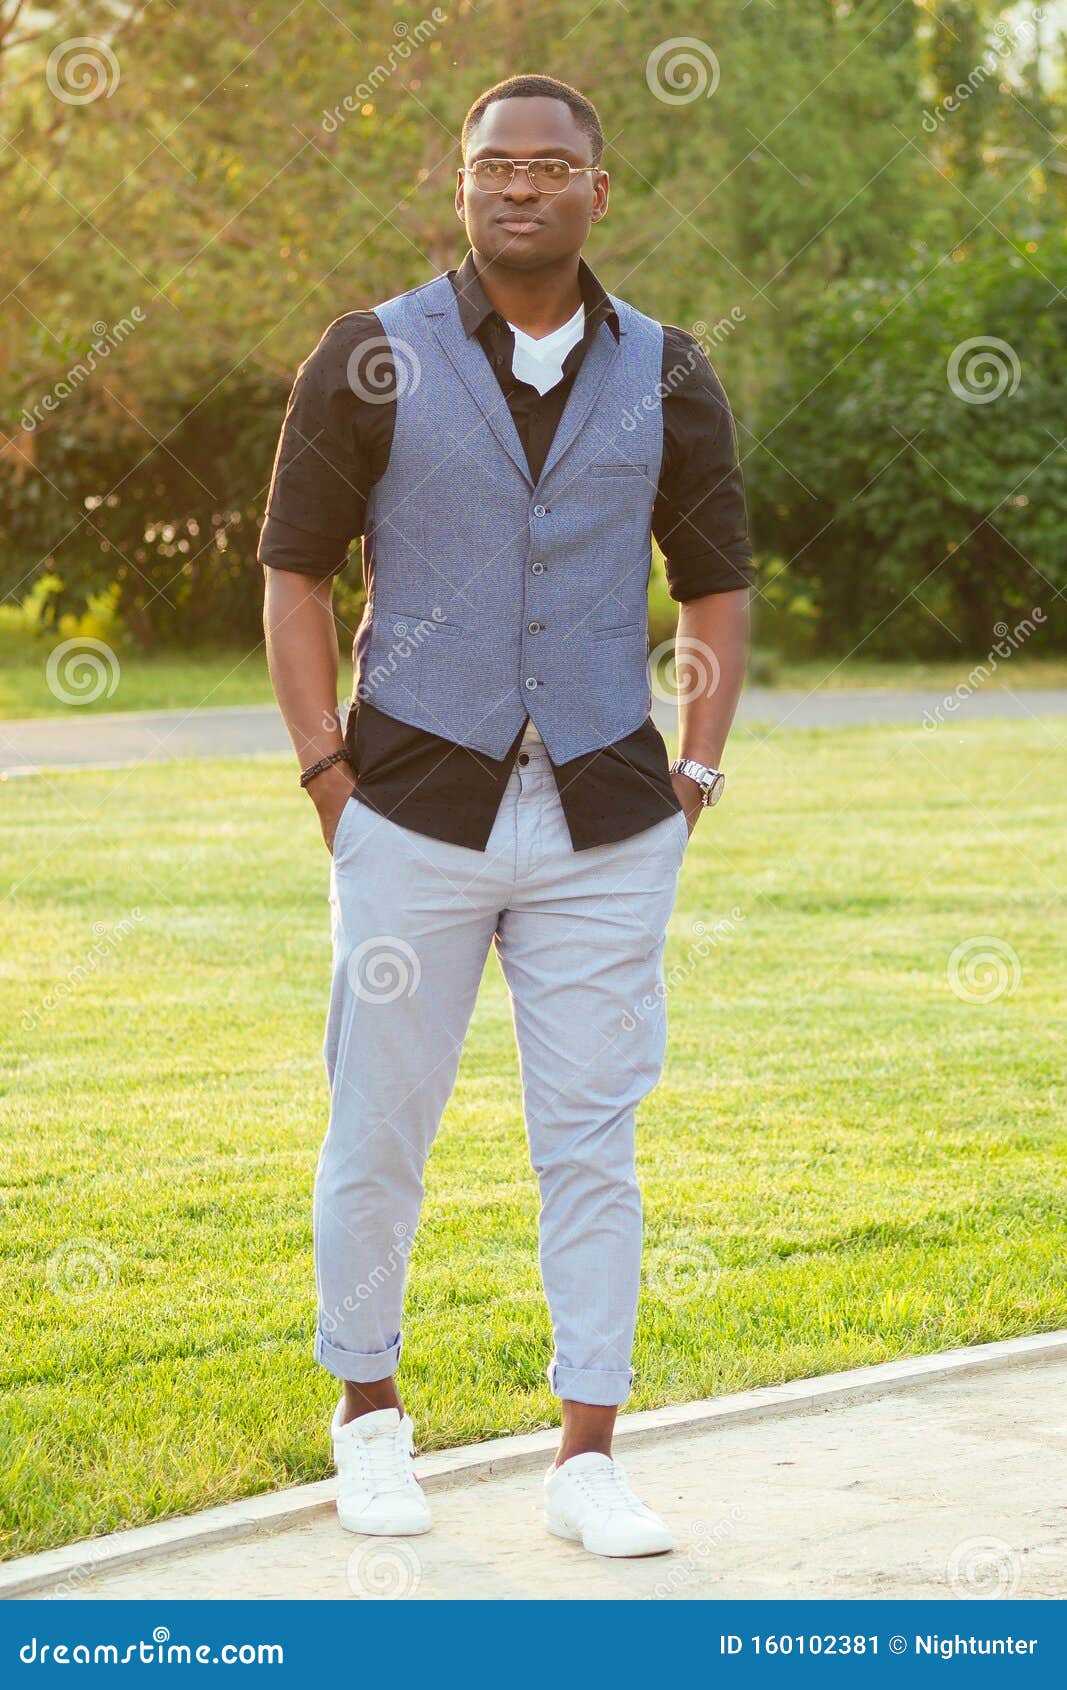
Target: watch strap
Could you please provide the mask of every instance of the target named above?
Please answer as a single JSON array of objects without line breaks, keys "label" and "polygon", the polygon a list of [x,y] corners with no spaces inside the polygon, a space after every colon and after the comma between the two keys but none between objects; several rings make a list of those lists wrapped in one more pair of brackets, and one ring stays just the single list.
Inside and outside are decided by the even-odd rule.
[{"label": "watch strap", "polygon": [[682,773],[702,787],[702,797],[705,804],[712,800],[710,795],[714,793],[716,797],[721,793],[725,783],[725,777],[722,771],[701,763],[694,759],[681,757],[674,760],[670,766],[670,773]]}]

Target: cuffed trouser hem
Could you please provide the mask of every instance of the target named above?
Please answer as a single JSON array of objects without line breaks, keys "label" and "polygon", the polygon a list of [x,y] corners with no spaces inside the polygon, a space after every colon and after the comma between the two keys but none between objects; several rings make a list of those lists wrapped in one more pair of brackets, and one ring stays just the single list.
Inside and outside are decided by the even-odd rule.
[{"label": "cuffed trouser hem", "polygon": [[550,1388],[560,1398],[599,1406],[619,1406],[627,1399],[633,1381],[633,1370],[617,1371],[600,1371],[560,1366],[554,1359],[546,1369]]},{"label": "cuffed trouser hem", "polygon": [[316,1328],[313,1348],[314,1358],[336,1377],[351,1382],[363,1383],[374,1382],[390,1377],[397,1369],[402,1346],[402,1337],[400,1333],[388,1349],[373,1353],[362,1353],[348,1350],[333,1343],[324,1336],[320,1328]]}]

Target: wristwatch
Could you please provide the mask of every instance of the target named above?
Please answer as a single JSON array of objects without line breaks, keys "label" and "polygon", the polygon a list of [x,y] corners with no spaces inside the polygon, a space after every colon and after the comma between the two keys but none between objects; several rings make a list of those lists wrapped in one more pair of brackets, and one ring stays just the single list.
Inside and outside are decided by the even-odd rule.
[{"label": "wristwatch", "polygon": [[701,787],[703,807],[716,804],[721,798],[725,784],[725,777],[722,772],[689,758],[679,758],[670,764],[670,773],[680,772],[693,780]]}]

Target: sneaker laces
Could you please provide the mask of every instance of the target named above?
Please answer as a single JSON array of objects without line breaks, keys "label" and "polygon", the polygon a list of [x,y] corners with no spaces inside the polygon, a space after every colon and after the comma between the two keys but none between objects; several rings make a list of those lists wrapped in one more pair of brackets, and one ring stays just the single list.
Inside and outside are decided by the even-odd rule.
[{"label": "sneaker laces", "polygon": [[641,1510],[644,1506],[630,1488],[623,1469],[619,1463],[613,1460],[610,1465],[599,1465],[582,1471],[574,1476],[589,1498],[597,1507],[610,1511],[622,1511]]},{"label": "sneaker laces", "polygon": [[410,1454],[405,1433],[401,1427],[387,1434],[365,1437],[354,1441],[351,1447],[359,1452],[361,1469],[360,1478],[374,1495],[407,1490],[413,1479],[410,1467]]}]

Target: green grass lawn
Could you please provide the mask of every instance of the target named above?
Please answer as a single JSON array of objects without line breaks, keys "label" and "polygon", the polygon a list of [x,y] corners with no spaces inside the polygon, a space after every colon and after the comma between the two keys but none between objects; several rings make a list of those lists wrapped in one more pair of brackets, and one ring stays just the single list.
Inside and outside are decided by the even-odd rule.
[{"label": "green grass lawn", "polygon": [[[1063,1062],[1067,962],[1062,942],[1063,722],[957,725],[932,738],[905,726],[733,738],[728,796],[691,841],[669,939],[671,1037],[665,1079],[641,1112],[639,1139],[646,1217],[646,1271],[631,1409],[1067,1325]],[[312,1181],[328,1111],[321,1043],[329,974],[328,857],[288,759],[72,773],[10,783],[0,806],[0,851],[8,893],[0,915],[0,1020],[5,1282],[1,1493],[7,1557],[327,1475],[335,1382],[313,1362]],[[551,1424],[557,1415],[544,1375],[551,1339],[535,1266],[536,1188],[526,1157],[507,998],[491,958],[456,1090],[429,1166],[427,1207],[412,1259],[401,1380],[423,1450]],[[981,974],[968,1002],[947,979],[955,948],[991,939],[1017,978],[987,1002]]]},{"label": "green grass lawn", "polygon": [[[275,701],[261,645],[247,653],[231,648],[162,653],[154,656],[120,655],[117,687],[92,703],[66,704],[50,692],[45,673],[48,646],[36,655],[0,653],[0,720],[67,714],[74,717],[116,711],[268,704]],[[769,674],[761,653],[754,656],[749,684],[768,684],[784,688],[839,690],[856,687],[954,689],[971,674],[975,659],[933,663],[891,662],[858,658],[799,661],[773,659]],[[982,682],[983,689],[1067,687],[1067,658],[1028,658],[1021,655],[999,663]],[[346,693],[351,674],[350,640],[341,638],[342,693]]]},{"label": "green grass lawn", "polygon": [[[65,703],[49,689],[45,667],[49,650],[47,643],[38,652],[15,655],[9,651],[0,653],[0,721],[62,714],[74,717],[122,711],[254,705],[274,702],[262,644],[246,653],[233,648],[211,648],[189,651],[167,651],[150,656],[120,653],[115,691],[89,702]],[[82,685],[92,691],[89,675],[82,677]]]}]

